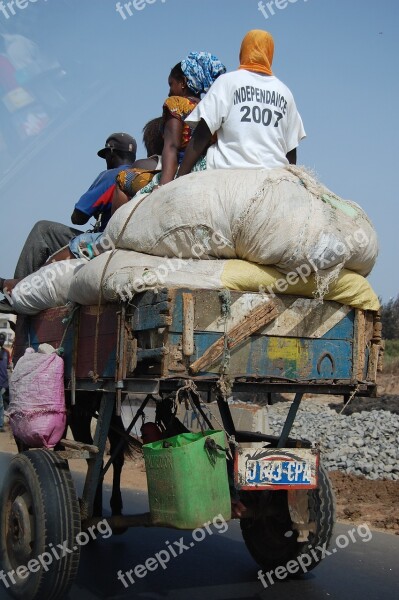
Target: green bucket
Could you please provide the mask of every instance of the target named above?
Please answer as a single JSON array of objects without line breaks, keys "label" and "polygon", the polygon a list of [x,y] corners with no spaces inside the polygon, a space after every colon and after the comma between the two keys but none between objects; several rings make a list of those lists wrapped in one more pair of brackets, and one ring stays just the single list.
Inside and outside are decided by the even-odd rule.
[{"label": "green bucket", "polygon": [[143,449],[146,468],[151,518],[154,525],[185,529],[196,529],[220,514],[227,520],[231,517],[231,507],[225,451],[220,448],[225,448],[225,436],[223,432],[210,430],[203,433],[185,433],[163,440],[144,445]]}]

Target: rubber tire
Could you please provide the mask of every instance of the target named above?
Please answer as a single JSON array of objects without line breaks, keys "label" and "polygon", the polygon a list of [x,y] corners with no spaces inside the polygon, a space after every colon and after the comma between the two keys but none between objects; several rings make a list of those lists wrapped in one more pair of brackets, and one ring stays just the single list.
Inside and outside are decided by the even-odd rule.
[{"label": "rubber tire", "polygon": [[[54,559],[46,572],[42,567],[35,573],[29,571],[28,578],[22,579],[14,575],[16,583],[12,584],[7,577],[10,587],[6,590],[17,600],[59,600],[65,596],[73,582],[78,570],[80,555],[80,547],[76,542],[76,536],[81,532],[81,522],[79,504],[67,461],[60,459],[56,453],[43,449],[37,449],[19,454],[12,459],[3,486],[2,500],[0,510],[0,567],[6,574],[21,565],[27,566],[29,560],[36,559],[45,552],[50,553],[52,543],[60,556],[62,552],[56,545],[66,542],[70,550],[76,546],[77,550],[67,554],[59,560]],[[24,523],[29,523],[29,531],[25,535],[25,550],[18,552],[17,543],[12,544],[12,529],[10,515],[16,515],[15,508],[13,514],[10,510],[18,504],[25,508],[17,514],[24,527],[18,527],[18,531],[28,530]]]},{"label": "rubber tire", "polygon": [[[311,521],[316,521],[316,532],[310,532],[308,541],[297,543],[298,532],[292,530],[292,523],[289,512],[286,491],[248,492],[242,495],[242,501],[257,512],[256,518],[246,519],[241,519],[240,523],[244,541],[251,555],[264,571],[274,570],[278,566],[285,566],[291,560],[295,560],[302,554],[306,553],[313,559],[307,568],[308,572],[318,565],[323,553],[317,547],[327,549],[330,542],[335,520],[335,499],[331,484],[326,470],[321,466],[319,470],[319,488],[308,491],[308,502]],[[285,533],[292,531],[292,535],[288,538]],[[251,499],[250,494],[257,494],[256,498]],[[288,575],[296,578],[299,575]],[[313,549],[310,553],[309,545]]]}]

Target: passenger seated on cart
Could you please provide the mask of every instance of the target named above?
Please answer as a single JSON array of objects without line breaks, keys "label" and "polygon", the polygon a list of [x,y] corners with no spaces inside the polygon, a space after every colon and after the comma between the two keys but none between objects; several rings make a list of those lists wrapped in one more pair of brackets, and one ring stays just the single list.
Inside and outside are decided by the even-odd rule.
[{"label": "passenger seated on cart", "polygon": [[[146,124],[143,129],[143,142],[147,152],[147,158],[134,160],[135,154],[127,158],[123,151],[113,147],[109,154],[107,146],[97,154],[106,159],[110,166],[107,171],[101,173],[89,190],[77,203],[71,219],[73,223],[80,224],[89,220],[90,216],[81,210],[81,203],[87,199],[91,193],[93,200],[92,205],[85,207],[101,220],[96,233],[83,233],[77,230],[55,222],[41,221],[36,224],[29,235],[20,256],[15,274],[15,279],[0,279],[0,291],[4,290],[8,296],[14,287],[23,278],[37,270],[46,263],[64,260],[82,256],[81,247],[85,249],[89,243],[95,248],[94,243],[99,237],[114,210],[129,200],[131,196],[127,196],[116,184],[116,180],[121,172],[128,173],[136,170],[137,178],[128,184],[137,191],[149,182],[156,172],[160,172],[161,157],[163,146],[163,136],[160,128],[162,117],[157,117]],[[102,197],[106,201],[106,212],[96,214],[99,190],[95,183],[104,176],[109,185]],[[8,300],[0,301],[0,312],[12,312],[12,307]],[[105,142],[111,145],[115,143],[115,136],[128,136],[128,134],[112,134]],[[131,162],[131,169],[126,170],[127,161]],[[117,167],[113,166],[117,161]]]},{"label": "passenger seated on cart", "polygon": [[[185,153],[179,172],[178,177],[188,174],[206,149],[206,169],[248,168],[252,169],[284,167],[290,163],[296,164],[296,149],[299,143],[306,135],[291,92],[273,73],[271,68],[274,50],[274,42],[270,33],[260,30],[252,30],[247,33],[242,42],[239,56],[240,62],[239,69],[221,76],[185,121],[190,125],[197,126]],[[216,133],[217,137],[216,144],[209,145],[212,137]]]},{"label": "passenger seated on cart", "polygon": [[[205,52],[190,52],[188,56],[172,68],[168,78],[169,94],[164,103],[160,131],[162,135],[162,172],[149,174],[149,183],[138,190],[135,184],[138,179],[132,168],[120,173],[117,178],[117,184],[122,193],[116,192],[113,202],[113,212],[134,196],[136,192],[141,194],[148,193],[173,180],[181,163],[186,148],[191,138],[193,130],[185,121],[188,116],[198,104],[201,98],[201,94],[207,93],[216,79],[226,71],[225,66],[212,54]],[[100,237],[95,243],[83,244],[79,245],[86,258],[94,257],[108,249],[108,244],[102,244]],[[193,171],[204,170],[206,166],[204,157],[199,157],[198,163],[192,166]]]},{"label": "passenger seated on cart", "polygon": [[113,195],[111,213],[112,214],[121,206],[127,202],[139,191],[151,181],[157,172],[161,172],[163,146],[162,117],[156,117],[148,122],[143,129],[143,142],[147,152],[147,158],[137,160],[132,168],[120,171],[116,178],[116,186]]},{"label": "passenger seated on cart", "polygon": [[[160,166],[162,166],[162,171],[154,177],[153,175],[148,185],[140,188],[141,193],[147,193],[173,180],[180,165],[186,148],[192,136],[193,128],[186,123],[186,119],[200,101],[202,94],[207,93],[214,81],[222,74],[226,72],[225,66],[212,54],[205,52],[191,52],[186,58],[172,68],[168,78],[169,94],[163,105],[163,113],[160,120],[153,119],[155,129],[158,121],[158,132],[154,130],[154,143],[157,147],[156,154],[161,154]],[[115,210],[135,195],[139,191],[136,187],[128,185],[132,169],[120,173],[117,178],[118,187],[124,192],[125,198],[120,194],[117,201],[112,205]],[[206,167],[204,161],[199,160],[194,170],[202,170]]]},{"label": "passenger seated on cart", "polygon": [[[101,172],[87,191],[75,205],[71,218],[72,223],[76,225],[82,225],[88,222],[91,217],[95,217],[97,221],[96,229],[100,233],[104,229],[111,215],[111,204],[113,192],[115,188],[115,178],[120,171],[135,164],[137,144],[135,139],[127,133],[118,133],[109,135],[104,146],[97,154],[106,161],[107,169]],[[15,270],[14,279],[6,279],[0,278],[0,291],[8,295],[19,281],[37,270],[47,262],[66,259],[75,257],[69,246],[71,240],[84,233],[79,230],[56,222],[46,221],[38,221],[30,232],[22,250]],[[8,300],[2,300],[0,304],[0,312],[11,312],[12,308]],[[95,239],[100,234],[95,233]],[[94,234],[83,234],[92,236]]]}]

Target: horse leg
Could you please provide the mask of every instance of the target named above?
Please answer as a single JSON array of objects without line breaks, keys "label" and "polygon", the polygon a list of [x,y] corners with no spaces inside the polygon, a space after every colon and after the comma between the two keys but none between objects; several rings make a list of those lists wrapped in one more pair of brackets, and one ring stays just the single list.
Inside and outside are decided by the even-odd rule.
[{"label": "horse leg", "polygon": [[[92,415],[97,404],[93,405],[93,402],[89,400],[90,395],[87,392],[84,397],[79,394],[76,395],[76,403],[71,410],[68,422],[75,440],[87,444],[93,444],[93,439],[91,433],[91,423]],[[102,488],[102,482],[100,482],[97,488],[93,506],[93,516],[100,517],[102,516],[103,505]]]},{"label": "horse leg", "polygon": [[27,445],[18,438],[14,436],[13,435],[16,446],[17,444],[18,453],[21,453],[30,449],[28,445]]},{"label": "horse leg", "polygon": [[[113,516],[122,514],[123,504],[121,490],[121,474],[124,463],[124,455],[126,444],[124,441],[113,462],[113,480],[112,493],[110,501],[110,504]],[[120,416],[118,417],[114,414],[112,419],[111,426],[109,433],[110,449],[111,456],[120,441],[120,437],[118,433],[115,429],[124,430],[123,422]]]}]

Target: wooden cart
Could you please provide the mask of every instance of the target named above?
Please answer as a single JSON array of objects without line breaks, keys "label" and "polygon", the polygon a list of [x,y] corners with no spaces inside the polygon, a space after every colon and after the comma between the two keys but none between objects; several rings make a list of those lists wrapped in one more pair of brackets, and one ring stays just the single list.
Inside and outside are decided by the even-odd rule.
[{"label": "wooden cart", "polygon": [[[206,402],[216,398],[224,429],[237,465],[244,445],[260,441],[269,454],[286,461],[305,452],[317,454],[317,449],[305,440],[293,440],[289,434],[304,393],[341,395],[347,400],[356,395],[365,396],[376,395],[376,376],[381,349],[381,327],[377,314],[327,301],[323,302],[295,296],[269,296],[257,293],[180,289],[161,289],[136,295],[130,303],[97,307],[81,307],[71,315],[67,308],[52,309],[30,318],[18,317],[14,358],[21,356],[28,345],[36,348],[43,342],[64,347],[65,379],[69,411],[73,414],[77,396],[83,394],[89,399],[95,394],[102,394],[93,444],[87,445],[78,440],[63,440],[62,446],[52,451],[40,449],[26,451],[13,458],[5,485],[1,511],[0,558],[3,571],[16,570],[49,550],[49,545],[65,544],[74,550],[46,569],[20,573],[9,592],[21,600],[55,600],[63,597],[74,580],[79,564],[79,547],[75,542],[80,533],[99,521],[92,516],[96,490],[116,453],[104,464],[104,451],[112,415],[120,412],[121,403],[127,394],[146,394],[128,430],[132,429],[150,399],[155,399],[159,406],[182,390],[206,421],[200,398]],[[234,483],[236,491],[248,509],[246,517],[241,519],[243,538],[254,559],[265,569],[273,568],[299,556],[310,543],[314,549],[329,543],[334,520],[334,502],[328,475],[320,464],[318,468],[316,487],[266,481],[250,480],[237,470]],[[275,392],[294,392],[295,396],[280,436],[236,430],[226,397],[240,392],[261,393],[270,403]],[[78,500],[67,462],[71,458],[87,459],[88,468],[82,497]],[[109,517],[111,527],[152,526],[151,514]],[[251,454],[253,475],[258,458]],[[228,471],[233,474],[233,463],[228,459]],[[289,538],[284,536],[288,529],[295,533]],[[308,570],[319,562],[314,559]]]}]

